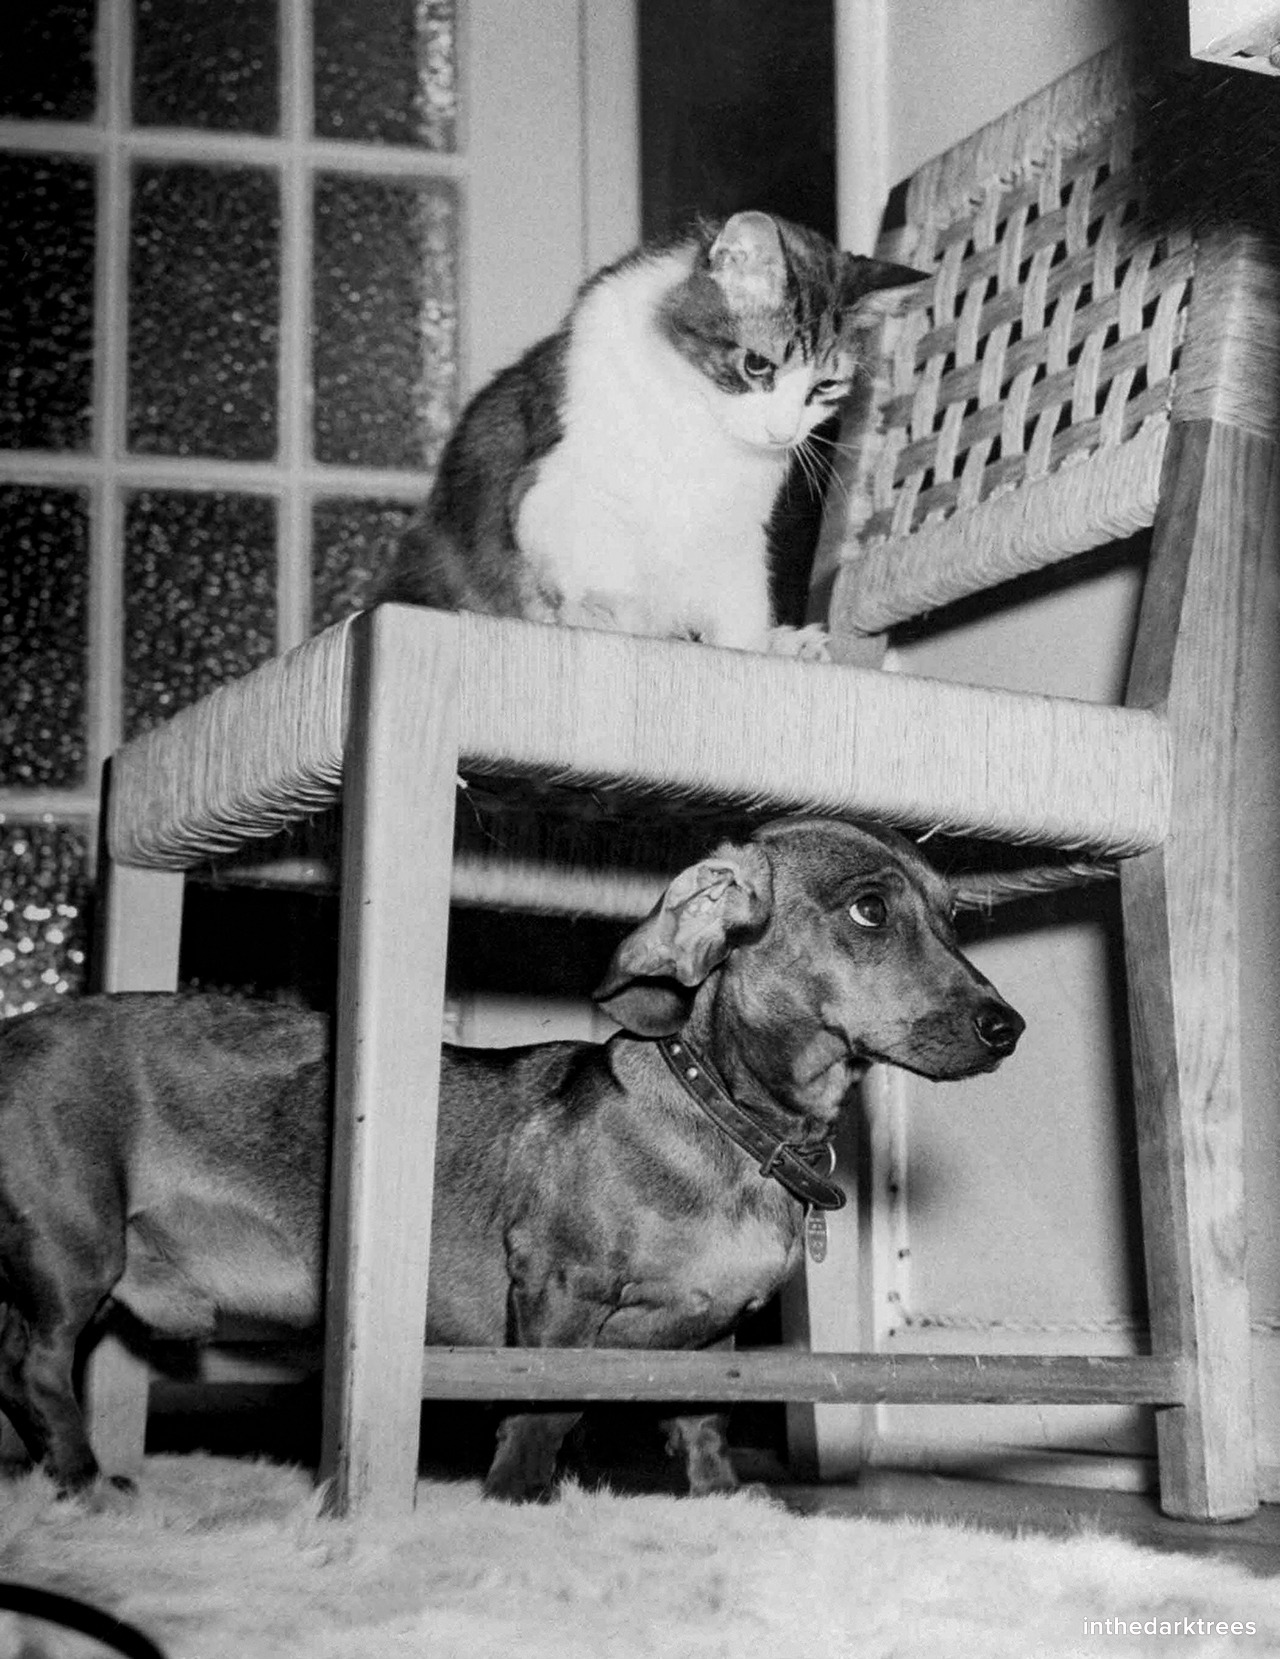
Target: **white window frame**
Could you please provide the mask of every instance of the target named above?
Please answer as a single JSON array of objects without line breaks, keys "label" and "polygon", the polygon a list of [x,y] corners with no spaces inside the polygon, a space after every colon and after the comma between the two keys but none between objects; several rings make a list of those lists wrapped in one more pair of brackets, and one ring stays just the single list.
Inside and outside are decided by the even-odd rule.
[{"label": "white window frame", "polygon": [[[0,482],[83,488],[90,502],[90,594],[86,773],[82,787],[57,790],[0,789],[0,817],[88,822],[97,814],[97,773],[122,736],[124,503],[131,490],[175,488],[269,495],[278,503],[276,645],[282,651],[303,639],[309,627],[312,507],[324,496],[414,501],[431,483],[426,471],[323,464],[310,456],[310,299],[312,256],[312,181],[317,170],[368,176],[454,180],[460,193],[459,369],[461,397],[557,323],[583,275],[636,240],[639,224],[635,0],[458,0],[459,140],[457,152],[317,139],[312,134],[311,21],[309,0],[281,0],[280,132],[271,136],[130,125],[132,7],[129,0],[100,0],[98,31],[99,107],[90,121],[0,120],[0,150],[81,157],[98,165],[93,447],[80,452],[0,451]],[[278,455],[269,462],[129,455],[126,445],[126,339],[129,197],[134,162],[217,163],[267,167],[279,176],[281,193],[281,304],[278,364]]]}]

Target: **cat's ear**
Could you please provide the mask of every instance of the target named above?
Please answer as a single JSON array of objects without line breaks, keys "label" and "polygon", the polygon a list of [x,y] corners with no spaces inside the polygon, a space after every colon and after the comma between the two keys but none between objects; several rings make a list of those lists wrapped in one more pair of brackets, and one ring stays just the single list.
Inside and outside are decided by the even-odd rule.
[{"label": "cat's ear", "polygon": [[738,312],[776,307],[786,296],[787,266],[778,229],[772,218],[758,210],[736,213],[727,220],[707,252],[710,270],[731,309]]},{"label": "cat's ear", "polygon": [[859,317],[879,317],[896,315],[921,301],[919,285],[933,280],[929,273],[891,262],[863,256],[846,255],[849,282],[858,294],[856,304]]}]

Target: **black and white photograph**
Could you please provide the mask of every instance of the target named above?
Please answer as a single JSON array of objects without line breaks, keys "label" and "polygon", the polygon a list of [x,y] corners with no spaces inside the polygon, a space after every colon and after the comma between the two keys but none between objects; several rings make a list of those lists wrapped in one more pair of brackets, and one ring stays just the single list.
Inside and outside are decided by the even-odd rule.
[{"label": "black and white photograph", "polygon": [[1208,1659],[1280,1653],[1280,0],[8,0],[0,26],[0,1659]]}]

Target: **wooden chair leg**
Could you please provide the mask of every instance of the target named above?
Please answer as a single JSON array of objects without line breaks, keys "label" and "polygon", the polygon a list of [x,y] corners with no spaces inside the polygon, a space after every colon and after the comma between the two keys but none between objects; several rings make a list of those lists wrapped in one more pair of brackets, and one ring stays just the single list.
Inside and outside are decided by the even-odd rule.
[{"label": "wooden chair leg", "polygon": [[1223,900],[1229,860],[1202,845],[1160,850],[1123,866],[1122,885],[1135,1068],[1140,1178],[1153,1351],[1184,1355],[1188,1368],[1188,1401],[1156,1413],[1161,1505],[1172,1517],[1229,1520],[1251,1514],[1257,1507],[1250,1322],[1246,1281],[1243,1173],[1243,1112],[1240,1083],[1233,918]]},{"label": "wooden chair leg", "polygon": [[[182,872],[142,870],[107,861],[101,886],[104,913],[100,921],[98,976],[102,991],[171,991],[177,988],[184,880]],[[88,1356],[83,1382],[85,1415],[91,1442],[100,1465],[110,1474],[135,1473],[143,1459],[149,1386],[149,1366],[109,1332]]]},{"label": "wooden chair leg", "polygon": [[[454,811],[458,758],[457,629],[445,616],[424,653],[422,617],[407,631],[400,611],[383,609],[367,613],[355,624],[352,723],[344,788],[344,832],[338,1022],[325,1350],[325,1399],[320,1475],[331,1482],[331,1504],[340,1512],[391,1515],[412,1509],[416,1484]],[[432,689],[422,718],[390,693],[396,669],[410,665]]]},{"label": "wooden chair leg", "polygon": [[[807,1247],[803,1268],[783,1289],[781,1303],[783,1340],[787,1344],[827,1353],[857,1352],[871,1347],[860,1289],[867,1264],[863,1194],[855,1189],[854,1172],[858,1169],[855,1125],[843,1120],[837,1143],[837,1170],[849,1202],[843,1210],[826,1213],[821,1260]],[[787,1457],[793,1479],[828,1482],[856,1480],[864,1464],[875,1410],[872,1406],[791,1403],[786,1406]]]},{"label": "wooden chair leg", "polygon": [[1165,478],[1127,696],[1131,705],[1164,708],[1174,752],[1172,836],[1163,847],[1121,866],[1148,1289],[1154,1352],[1183,1356],[1189,1372],[1186,1404],[1157,1414],[1162,1502],[1169,1515],[1223,1520],[1250,1514],[1257,1506],[1250,1319],[1245,1267],[1243,1128],[1239,1048],[1235,768],[1235,718],[1261,550],[1273,546],[1280,517],[1280,476],[1274,443],[1238,428],[1202,420],[1173,425],[1165,461]]}]

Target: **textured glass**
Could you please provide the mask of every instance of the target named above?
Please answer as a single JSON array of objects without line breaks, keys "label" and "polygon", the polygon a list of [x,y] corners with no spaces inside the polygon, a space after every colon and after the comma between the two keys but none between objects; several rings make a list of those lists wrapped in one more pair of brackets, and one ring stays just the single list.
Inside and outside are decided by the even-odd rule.
[{"label": "textured glass", "polygon": [[314,0],[315,78],[315,129],[318,136],[356,141],[408,144],[445,152],[454,149],[456,124],[456,0],[341,0]]},{"label": "textured glass", "polygon": [[90,890],[88,831],[83,826],[50,822],[28,823],[7,821],[0,815],[0,871],[4,871],[0,895],[0,1013],[7,1017],[83,988],[86,954],[85,909]]},{"label": "textured glass", "polygon": [[223,681],[242,674],[275,652],[275,504],[270,498],[157,490],[136,492],[127,501],[125,523],[125,723],[130,738],[200,697]]},{"label": "textured glass", "polygon": [[135,170],[129,276],[130,308],[128,423],[130,447],[136,451],[179,456],[195,455],[236,459],[270,459],[276,448],[275,403],[279,305],[279,203],[276,179],[262,171],[187,165],[145,166]]},{"label": "textured glass", "polygon": [[369,466],[424,467],[434,463],[454,420],[456,390],[456,277],[457,213],[455,189],[447,183],[406,183],[328,175],[317,179],[314,314],[315,452],[321,461]]},{"label": "textured glass", "polygon": [[412,503],[373,500],[326,499],[316,503],[313,521],[312,631],[317,631],[369,604],[374,582],[386,571],[400,536],[417,509]]},{"label": "textured glass", "polygon": [[8,484],[0,488],[0,649],[0,787],[74,787],[85,781],[85,699],[88,593],[88,497],[83,491]]},{"label": "textured glass", "polygon": [[92,386],[92,322],[95,226],[94,168],[75,159],[12,154],[0,155],[0,191],[4,228],[0,240],[0,448],[80,449],[90,443]]},{"label": "textured glass", "polygon": [[81,120],[93,116],[96,98],[94,55],[96,0],[6,0],[0,52],[0,117]]},{"label": "textured glass", "polygon": [[279,43],[276,0],[137,0],[135,11],[133,113],[136,124],[268,133],[278,130]]}]

